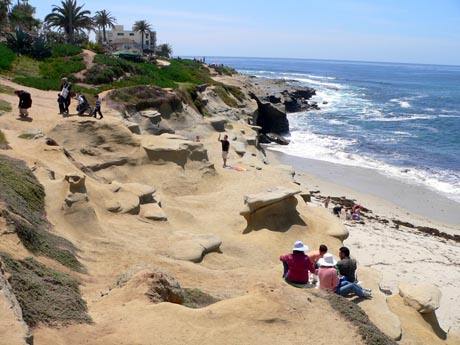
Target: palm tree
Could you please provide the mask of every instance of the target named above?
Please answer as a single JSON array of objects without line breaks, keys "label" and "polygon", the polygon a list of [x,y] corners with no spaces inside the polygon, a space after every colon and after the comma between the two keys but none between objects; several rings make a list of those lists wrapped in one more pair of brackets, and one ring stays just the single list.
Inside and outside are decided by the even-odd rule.
[{"label": "palm tree", "polygon": [[92,19],[88,16],[92,13],[87,10],[82,10],[83,6],[77,6],[77,0],[61,0],[61,7],[54,5],[51,13],[45,17],[45,22],[47,22],[50,27],[56,27],[64,31],[68,39],[69,43],[73,44],[74,40],[74,34],[83,30],[92,28],[93,24]]},{"label": "palm tree", "polygon": [[140,32],[141,34],[141,42],[142,52],[143,54],[144,48],[144,34],[151,31],[151,25],[145,20],[142,20],[135,22],[133,27],[133,31]]},{"label": "palm tree", "polygon": [[106,27],[109,28],[113,28],[115,23],[117,22],[115,17],[113,17],[111,13],[105,10],[101,10],[103,11],[97,11],[96,14],[93,19],[95,24],[100,28],[102,28],[103,34],[103,41],[107,43],[106,32]]},{"label": "palm tree", "polygon": [[173,51],[171,45],[165,43],[159,45],[156,50],[156,54],[159,56],[168,58],[171,57]]},{"label": "palm tree", "polygon": [[11,4],[11,0],[3,0],[1,1],[0,2],[0,30],[4,30],[8,25],[8,19],[9,7]]}]

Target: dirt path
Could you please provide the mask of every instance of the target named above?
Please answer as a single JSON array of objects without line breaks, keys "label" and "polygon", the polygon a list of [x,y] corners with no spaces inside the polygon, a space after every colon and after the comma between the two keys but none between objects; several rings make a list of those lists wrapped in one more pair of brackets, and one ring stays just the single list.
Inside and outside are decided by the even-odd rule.
[{"label": "dirt path", "polygon": [[75,74],[75,76],[77,79],[84,80],[86,71],[88,70],[95,65],[93,62],[94,56],[95,58],[96,53],[92,51],[84,49],[82,54],[83,60],[86,66],[86,68],[79,72]]}]

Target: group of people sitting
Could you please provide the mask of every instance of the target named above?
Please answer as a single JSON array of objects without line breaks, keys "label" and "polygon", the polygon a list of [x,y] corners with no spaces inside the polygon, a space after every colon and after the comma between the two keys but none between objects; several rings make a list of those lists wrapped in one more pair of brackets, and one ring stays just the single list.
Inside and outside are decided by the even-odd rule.
[{"label": "group of people sitting", "polygon": [[[362,206],[358,204],[354,204],[353,207],[349,208],[345,208],[345,219],[350,220],[360,220],[361,218],[361,212]],[[340,205],[336,205],[338,206],[334,206],[332,210],[333,214],[340,218],[344,207]],[[327,209],[331,200],[330,196],[329,196],[324,199],[324,205]]]},{"label": "group of people sitting", "polygon": [[350,258],[350,250],[346,247],[340,247],[339,252],[340,261],[336,261],[331,253],[327,253],[328,249],[326,245],[322,244],[317,251],[307,253],[309,248],[301,241],[296,241],[292,250],[292,253],[280,256],[284,268],[283,277],[285,281],[295,286],[303,287],[309,283],[309,271],[313,276],[312,283],[317,283],[316,277],[319,278],[319,288],[327,289],[343,296],[352,293],[359,296],[368,298],[372,297],[372,293],[371,289],[363,288],[357,280],[356,272],[357,268],[356,260]]}]

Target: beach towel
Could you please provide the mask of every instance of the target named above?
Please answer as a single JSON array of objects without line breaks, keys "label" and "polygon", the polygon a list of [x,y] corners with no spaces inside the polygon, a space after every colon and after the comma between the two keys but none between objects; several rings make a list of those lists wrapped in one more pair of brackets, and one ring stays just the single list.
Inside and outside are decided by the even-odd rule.
[{"label": "beach towel", "polygon": [[247,169],[241,167],[235,166],[236,167],[230,166],[225,166],[226,169],[238,171],[247,171]]}]

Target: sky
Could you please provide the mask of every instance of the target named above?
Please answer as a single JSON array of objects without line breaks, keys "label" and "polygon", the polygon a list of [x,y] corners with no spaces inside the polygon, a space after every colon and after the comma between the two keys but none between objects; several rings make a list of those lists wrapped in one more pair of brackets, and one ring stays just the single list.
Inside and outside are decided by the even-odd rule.
[{"label": "sky", "polygon": [[[120,24],[130,29],[136,20],[147,20],[157,32],[158,43],[171,43],[175,56],[198,56],[269,57],[394,62],[460,65],[460,0],[296,0],[271,1],[253,0],[212,1],[208,0],[185,1],[177,0],[158,1],[146,0],[117,1],[97,0],[77,0],[78,4],[93,13],[104,9],[111,12]],[[29,4],[37,8],[37,17],[43,19],[60,0],[29,0]]]}]

